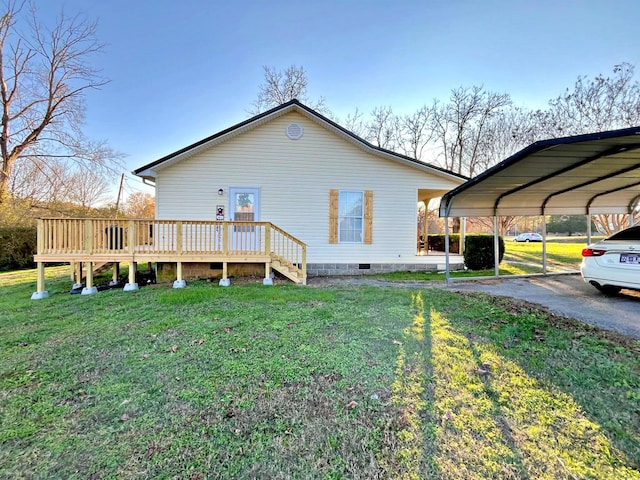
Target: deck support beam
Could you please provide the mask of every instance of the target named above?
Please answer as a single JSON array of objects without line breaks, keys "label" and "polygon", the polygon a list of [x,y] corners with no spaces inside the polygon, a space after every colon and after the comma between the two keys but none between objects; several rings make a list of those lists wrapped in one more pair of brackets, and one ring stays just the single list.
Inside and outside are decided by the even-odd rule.
[{"label": "deck support beam", "polygon": [[219,282],[219,286],[225,286],[225,287],[230,285],[230,281],[228,277],[228,262],[223,262],[223,272],[222,277]]},{"label": "deck support beam", "polygon": [[44,262],[37,262],[37,291],[32,294],[31,299],[34,300],[46,298],[49,296],[48,291],[45,290],[45,277]]},{"label": "deck support beam", "polygon": [[129,262],[129,279],[128,283],[124,287],[123,291],[131,291],[138,290],[138,285],[136,281],[136,274],[137,262]]},{"label": "deck support beam", "polygon": [[183,267],[182,262],[177,262],[176,270],[177,274],[177,278],[174,282],[173,284],[173,288],[185,288],[186,286],[186,282],[183,278]]},{"label": "deck support beam", "polygon": [[81,295],[89,295],[97,293],[97,288],[93,284],[93,262],[87,262],[86,266],[87,270],[86,277],[86,286],[81,290]]}]

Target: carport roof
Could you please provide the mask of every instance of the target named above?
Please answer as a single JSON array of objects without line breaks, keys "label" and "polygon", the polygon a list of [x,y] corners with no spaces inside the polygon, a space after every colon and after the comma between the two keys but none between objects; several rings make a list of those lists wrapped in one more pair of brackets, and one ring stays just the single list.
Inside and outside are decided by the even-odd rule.
[{"label": "carport roof", "polygon": [[617,130],[541,141],[534,143],[476,177],[444,195],[440,205],[440,216],[457,217],[570,214],[630,213],[640,199],[640,126]]}]

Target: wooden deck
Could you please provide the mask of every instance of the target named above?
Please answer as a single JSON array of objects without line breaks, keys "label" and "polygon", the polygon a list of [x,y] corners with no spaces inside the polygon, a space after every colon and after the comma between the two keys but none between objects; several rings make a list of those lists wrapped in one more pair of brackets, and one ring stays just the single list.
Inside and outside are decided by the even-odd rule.
[{"label": "wooden deck", "polygon": [[[223,264],[223,283],[228,282],[227,271],[228,264],[239,263],[265,263],[265,284],[271,279],[271,269],[278,271],[296,283],[306,284],[306,244],[269,222],[211,221],[136,219],[40,219],[38,223],[37,254],[33,257],[39,268],[37,293],[44,292],[44,264],[48,262],[86,262],[91,264],[129,262],[131,266],[129,274],[129,284],[135,284],[135,264],[141,262],[168,262],[177,264],[177,282],[182,282],[182,264],[204,262]],[[87,287],[92,287],[92,274],[87,274]]]}]

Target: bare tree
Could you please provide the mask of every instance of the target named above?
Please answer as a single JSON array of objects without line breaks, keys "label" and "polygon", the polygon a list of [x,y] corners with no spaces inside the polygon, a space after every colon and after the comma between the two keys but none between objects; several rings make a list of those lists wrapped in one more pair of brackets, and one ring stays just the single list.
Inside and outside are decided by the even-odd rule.
[{"label": "bare tree", "polygon": [[[452,90],[448,104],[433,103],[433,121],[434,133],[440,148],[443,161],[443,167],[460,174],[464,174],[472,177],[480,172],[479,167],[479,160],[483,155],[483,141],[485,132],[490,119],[504,108],[511,105],[511,100],[509,94],[500,94],[486,91],[481,87],[474,86],[470,88],[460,87]],[[495,163],[500,160],[496,158]]]},{"label": "bare tree", "polygon": [[549,109],[543,112],[537,112],[543,134],[548,137],[564,136],[588,133],[618,128],[631,127],[640,124],[640,83],[634,80],[635,66],[626,63],[613,66],[613,76],[607,77],[601,74],[592,79],[585,76],[579,76],[572,90],[568,88],[564,93],[549,102]]},{"label": "bare tree", "polygon": [[392,109],[389,105],[388,107],[375,107],[371,113],[370,121],[366,123],[366,134],[365,139],[375,145],[388,150],[395,150],[399,143],[400,132],[398,119],[393,113]]},{"label": "bare tree", "polygon": [[67,182],[66,197],[68,201],[77,204],[81,209],[85,210],[106,204],[110,193],[110,186],[107,178],[99,172],[88,170],[81,170],[73,173]]},{"label": "bare tree", "polygon": [[87,90],[99,88],[106,83],[88,61],[104,47],[96,40],[96,25],[79,16],[69,17],[61,14],[51,29],[39,22],[34,4],[9,0],[4,0],[4,12],[0,20],[0,101],[2,119],[0,126],[0,204],[6,199],[13,168],[19,158],[43,173],[60,165],[60,161],[72,162],[67,167],[79,164],[93,168],[106,169],[121,158],[104,143],[93,143],[84,138],[81,128],[84,120],[84,95]]},{"label": "bare tree", "polygon": [[315,110],[326,115],[330,115],[330,112],[326,106],[324,97],[320,97],[317,101],[310,100],[307,95],[307,88],[308,80],[304,68],[292,65],[283,72],[276,70],[275,67],[263,66],[264,74],[264,82],[260,85],[257,99],[253,103],[253,108],[248,112],[252,115],[256,115],[294,99],[299,100]]},{"label": "bare tree", "polygon": [[348,114],[343,124],[339,119],[335,119],[337,123],[341,123],[346,129],[358,136],[362,138],[366,137],[367,131],[367,127],[363,119],[364,115],[362,111],[361,111],[356,107],[355,111],[351,114]]},{"label": "bare tree", "polygon": [[426,146],[432,141],[434,134],[432,127],[433,119],[433,109],[423,106],[411,115],[406,115],[399,119],[400,136],[399,142],[404,154],[416,159],[422,159],[423,153]]}]

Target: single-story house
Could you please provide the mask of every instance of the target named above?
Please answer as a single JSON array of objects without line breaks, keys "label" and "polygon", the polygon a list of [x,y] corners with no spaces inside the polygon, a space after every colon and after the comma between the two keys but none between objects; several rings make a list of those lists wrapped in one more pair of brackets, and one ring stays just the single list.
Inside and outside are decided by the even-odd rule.
[{"label": "single-story house", "polygon": [[[102,265],[113,263],[113,285],[119,285],[119,263],[129,263],[127,290],[138,289],[137,264],[145,262],[155,264],[157,277],[166,280],[175,279],[173,287],[183,287],[187,278],[221,278],[220,285],[229,285],[229,275],[264,272],[264,284],[271,284],[275,270],[296,283],[306,284],[307,276],[358,274],[395,271],[423,271],[444,270],[448,258],[441,252],[429,252],[418,231],[419,204],[441,196],[464,182],[464,177],[426,163],[374,146],[336,123],[296,100],[292,100],[143,166],[133,172],[156,187],[155,219],[68,219],[40,219],[38,223],[38,249],[34,258],[38,266],[37,290],[31,298],[46,298],[44,264],[54,262],[70,262],[75,284],[85,294],[97,293],[92,271]],[[449,265],[462,267],[462,257],[450,257]]]},{"label": "single-story house", "polygon": [[[267,221],[306,244],[306,270],[308,275],[332,275],[405,270],[434,270],[444,265],[444,255],[419,255],[417,233],[418,204],[440,196],[465,182],[466,178],[435,166],[374,146],[326,117],[294,99],[141,167],[133,172],[156,187],[156,218],[165,220],[240,221],[252,222]],[[221,266],[209,262],[193,262],[184,265],[184,277],[210,275]],[[159,274],[168,269],[171,276],[173,267],[159,264]],[[242,248],[251,247],[249,239]]]}]

